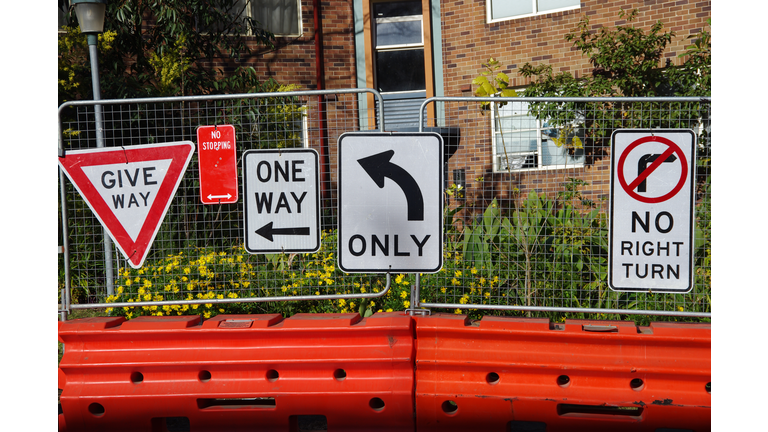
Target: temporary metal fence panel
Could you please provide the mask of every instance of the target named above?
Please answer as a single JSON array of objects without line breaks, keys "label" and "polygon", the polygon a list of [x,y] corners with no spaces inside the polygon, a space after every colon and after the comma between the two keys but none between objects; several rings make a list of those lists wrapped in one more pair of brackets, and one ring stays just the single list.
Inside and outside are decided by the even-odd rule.
[{"label": "temporary metal fence panel", "polygon": [[[360,310],[432,308],[460,312],[497,309],[513,314],[532,313],[557,319],[619,314],[674,315],[680,317],[711,317],[710,132],[710,100],[706,98],[431,98],[422,105],[421,127],[384,127],[374,104],[362,108],[357,94],[371,92],[381,104],[380,95],[371,89],[342,90],[100,101],[103,130],[95,129],[93,101],[71,102],[60,106],[62,152],[97,147],[99,140],[106,147],[126,148],[142,144],[191,141],[197,145],[196,131],[199,126],[232,124],[235,128],[239,190],[243,192],[243,156],[248,150],[310,148],[319,152],[320,246],[318,252],[249,254],[244,245],[244,199],[232,204],[201,204],[197,150],[194,154],[142,268],[133,269],[113,245],[104,246],[104,232],[94,215],[68,180],[61,174],[62,243],[66,252],[60,255],[63,310],[83,308],[125,308],[123,314],[214,314],[223,303],[238,303],[241,310],[227,309],[228,313],[268,313],[262,302],[297,299],[283,313],[307,312],[324,299],[333,299],[332,307],[324,312],[350,312]],[[337,138],[345,132],[374,130],[413,132],[421,130],[441,133],[445,147],[445,222],[443,267],[438,273],[426,275],[376,275],[341,273],[337,260]],[[686,293],[613,292],[607,283],[611,134],[617,129],[692,129],[696,136],[695,221],[692,289]],[[344,299],[367,298],[351,307]],[[500,109],[493,103],[483,110],[483,102],[504,102]],[[429,118],[431,112],[441,113],[439,118]]]},{"label": "temporary metal fence panel", "polygon": [[[134,269],[109,240],[97,219],[67,178],[60,174],[61,241],[65,251],[60,256],[60,282],[63,287],[62,310],[85,308],[126,308],[124,314],[213,314],[222,303],[241,303],[247,313],[265,310],[254,303],[279,300],[372,299],[385,295],[390,284],[390,275],[351,275],[343,278],[336,265],[336,156],[335,141],[344,132],[361,130],[360,125],[383,125],[373,109],[368,110],[370,117],[360,118],[358,93],[371,93],[380,100],[378,92],[363,89],[227,95],[67,102],[60,107],[60,157],[69,152],[100,147],[128,149],[136,145],[189,141],[195,143],[195,151],[143,265]],[[243,158],[251,150],[314,149],[319,158],[320,249],[314,253],[247,253],[244,242],[244,198],[235,203],[206,205],[201,202],[197,128],[212,125],[233,125],[235,129],[236,162],[239,190],[243,190]],[[292,211],[275,198],[271,212],[287,214]],[[100,130],[95,124],[96,107],[101,113]],[[300,304],[292,312],[304,312]]]},{"label": "temporary metal fence panel", "polygon": [[[427,119],[421,130],[440,128],[450,135],[443,139],[459,141],[445,168],[446,201],[445,264],[440,273],[420,276],[415,302],[423,308],[444,308],[457,311],[493,309],[566,313],[575,318],[589,314],[631,314],[711,317],[711,171],[711,98],[430,98],[421,107],[423,113],[433,104],[444,117]],[[691,130],[696,138],[694,193],[695,221],[693,225],[692,288],[686,292],[615,292],[608,285],[611,166],[611,136],[616,130],[641,129],[651,134],[671,130]],[[633,254],[641,253],[652,262],[625,269],[641,279],[682,277],[676,267],[661,273],[653,262],[675,253],[661,233],[657,241],[631,248]]]}]

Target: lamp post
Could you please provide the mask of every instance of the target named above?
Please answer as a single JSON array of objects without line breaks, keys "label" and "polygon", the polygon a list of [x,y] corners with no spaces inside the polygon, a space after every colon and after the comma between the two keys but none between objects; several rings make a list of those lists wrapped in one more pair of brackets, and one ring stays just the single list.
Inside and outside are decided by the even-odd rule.
[{"label": "lamp post", "polygon": [[[75,10],[82,33],[86,34],[90,58],[93,93],[93,101],[101,100],[97,49],[98,35],[103,32],[106,7],[107,0],[70,0]],[[114,295],[114,277],[112,263],[112,242],[107,231],[103,228],[107,295]],[[104,147],[101,104],[94,105],[96,141],[97,147]]]}]

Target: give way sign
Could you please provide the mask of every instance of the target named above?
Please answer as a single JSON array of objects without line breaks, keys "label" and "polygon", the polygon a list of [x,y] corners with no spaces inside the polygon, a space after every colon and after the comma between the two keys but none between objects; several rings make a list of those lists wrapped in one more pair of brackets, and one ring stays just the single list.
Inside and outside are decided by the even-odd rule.
[{"label": "give way sign", "polygon": [[611,148],[611,176],[608,283],[611,289],[619,291],[688,292],[693,286],[693,265],[696,137],[692,130],[659,130],[626,129],[613,132]]},{"label": "give way sign", "polygon": [[194,144],[189,141],[169,143],[67,151],[65,157],[59,157],[59,164],[132,267],[140,268],[144,261],[194,152]]}]

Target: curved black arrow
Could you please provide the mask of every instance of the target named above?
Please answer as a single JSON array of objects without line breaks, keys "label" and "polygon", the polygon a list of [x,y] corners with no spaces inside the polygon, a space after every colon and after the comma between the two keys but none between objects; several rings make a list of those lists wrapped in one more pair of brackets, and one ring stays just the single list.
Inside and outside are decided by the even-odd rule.
[{"label": "curved black arrow", "polygon": [[273,222],[269,222],[255,232],[271,242],[273,241],[273,235],[310,235],[310,228],[308,227],[277,228],[273,228]]},{"label": "curved black arrow", "polygon": [[424,221],[424,206],[422,193],[417,182],[408,172],[398,165],[394,164],[390,160],[394,154],[394,150],[390,150],[360,159],[357,161],[377,185],[380,189],[384,187],[384,180],[386,176],[393,181],[401,188],[405,195],[407,203],[407,220],[412,221]]}]

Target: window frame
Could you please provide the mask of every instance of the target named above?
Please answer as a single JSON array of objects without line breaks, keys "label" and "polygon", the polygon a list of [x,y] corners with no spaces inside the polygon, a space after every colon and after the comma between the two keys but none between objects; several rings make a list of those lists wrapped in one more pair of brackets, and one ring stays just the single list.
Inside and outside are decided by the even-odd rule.
[{"label": "window frame", "polygon": [[[490,117],[491,123],[492,173],[529,172],[546,171],[564,169],[583,168],[585,164],[585,158],[583,154],[580,161],[571,163],[568,161],[564,164],[557,163],[548,165],[544,165],[543,149],[546,141],[547,146],[551,148],[548,143],[553,140],[551,136],[543,133],[548,130],[559,130],[560,128],[545,125],[545,122],[529,114],[527,108],[518,108],[525,113],[498,116],[497,112],[500,108],[495,103],[491,103]],[[497,116],[500,119],[514,117],[523,117],[528,116],[534,120],[536,127],[532,128],[502,130],[502,134],[516,132],[536,132],[536,150],[507,153],[501,152],[497,137]],[[510,158],[514,155],[527,157],[533,155],[536,159],[536,167],[531,167],[509,168],[510,167],[501,168],[505,158]],[[525,104],[529,102],[517,101],[512,101],[500,109],[512,110],[513,104]],[[516,89],[516,92],[522,96],[524,89]],[[575,159],[566,153],[567,160]],[[514,162],[510,161],[510,165],[514,165]],[[563,147],[555,147],[560,149]]]},{"label": "window frame", "polygon": [[488,24],[517,19],[545,15],[547,14],[565,11],[579,9],[581,8],[581,0],[578,5],[577,5],[554,9],[550,9],[543,11],[538,11],[538,0],[530,0],[532,3],[532,8],[533,12],[525,14],[509,16],[493,19],[492,8],[492,4],[494,0],[486,0],[486,23]]},{"label": "window frame", "polygon": [[[424,13],[416,15],[406,15],[391,17],[373,18],[372,23],[371,33],[373,44],[373,50],[372,54],[373,60],[374,81],[377,89],[379,87],[378,82],[379,68],[376,60],[378,52],[410,51],[421,50],[426,57],[426,46],[424,34]],[[386,45],[379,45],[377,34],[377,26],[381,23],[411,22],[417,20],[420,24],[420,43],[413,43]],[[422,93],[426,91],[426,76],[425,79],[425,89],[394,91],[381,91],[381,95],[388,94],[401,94],[405,95]],[[374,10],[373,3],[383,3],[386,1],[371,1],[371,13]],[[426,75],[426,68],[424,72]]]},{"label": "window frame", "polygon": [[[287,1],[292,1],[296,3],[297,7],[297,11],[298,33],[276,33],[266,28],[265,24],[259,21],[259,23],[264,30],[272,32],[276,37],[300,37],[304,34],[303,23],[303,16],[301,0],[284,0]],[[252,7],[257,0],[244,0],[247,4],[248,7],[245,8],[245,12],[247,16],[255,20],[253,17]]]}]

